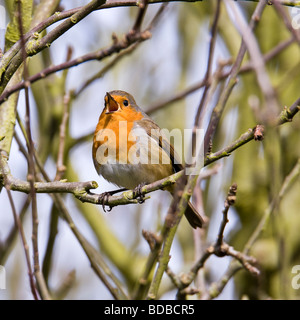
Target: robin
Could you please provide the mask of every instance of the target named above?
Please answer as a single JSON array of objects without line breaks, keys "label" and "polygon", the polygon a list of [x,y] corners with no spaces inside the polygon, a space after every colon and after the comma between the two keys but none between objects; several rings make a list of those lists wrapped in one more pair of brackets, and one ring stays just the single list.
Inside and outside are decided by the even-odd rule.
[{"label": "robin", "polygon": [[[183,169],[182,165],[178,163],[176,154],[173,145],[168,142],[158,125],[144,112],[138,107],[133,97],[129,93],[118,90],[106,93],[105,100],[105,105],[100,117],[94,134],[93,143],[93,161],[98,174],[103,176],[108,181],[120,187],[135,190],[139,186],[157,181]],[[203,219],[189,201],[185,215],[190,224],[193,228],[202,227],[203,223]]]}]

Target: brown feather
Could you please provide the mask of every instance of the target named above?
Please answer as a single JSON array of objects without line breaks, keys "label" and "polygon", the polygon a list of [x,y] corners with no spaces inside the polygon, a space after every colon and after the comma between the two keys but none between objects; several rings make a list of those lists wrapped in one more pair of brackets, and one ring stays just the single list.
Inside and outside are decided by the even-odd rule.
[{"label": "brown feather", "polygon": [[[182,164],[178,163],[179,158],[174,148],[162,134],[161,131],[159,136],[153,135],[154,131],[150,132],[153,129],[161,130],[159,126],[150,118],[147,117],[137,121],[137,124],[143,127],[146,131],[148,135],[155,139],[159,143],[160,147],[166,151],[170,156],[172,163],[174,171],[175,172],[181,171],[183,168]],[[185,212],[185,215],[188,221],[193,228],[202,227],[204,223],[203,219],[192,204],[193,203],[189,202]],[[167,189],[173,194],[174,186],[171,190]]]}]

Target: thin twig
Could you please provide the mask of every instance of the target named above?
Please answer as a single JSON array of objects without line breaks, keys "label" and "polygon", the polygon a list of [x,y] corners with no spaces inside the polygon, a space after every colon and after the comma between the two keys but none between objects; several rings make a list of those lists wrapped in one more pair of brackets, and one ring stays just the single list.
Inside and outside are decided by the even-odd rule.
[{"label": "thin twig", "polygon": [[66,168],[64,164],[64,158],[65,142],[67,126],[68,121],[69,117],[70,101],[71,101],[69,92],[68,94],[65,94],[63,101],[64,107],[62,121],[60,126],[59,141],[58,153],[57,160],[57,165],[56,163],[57,168],[56,175],[54,180],[57,181],[61,180],[65,172]]},{"label": "thin twig", "polygon": [[283,197],[288,189],[299,175],[300,175],[300,157],[297,162],[291,171],[285,178],[283,182],[277,198],[274,198],[266,209],[260,221],[251,235],[246,244],[243,251],[246,255],[249,252],[254,243],[257,239],[264,228],[268,219],[272,213],[279,205]]},{"label": "thin twig", "polygon": [[56,206],[52,204],[50,221],[49,226],[49,230],[47,244],[45,252],[43,261],[42,262],[42,272],[44,276],[46,284],[50,283],[48,281],[51,268],[51,264],[52,260],[54,246],[56,237],[58,233],[58,229],[59,213]]},{"label": "thin twig", "polygon": [[83,55],[83,56],[70,60],[55,66],[51,66],[36,74],[27,78],[27,82],[23,81],[7,89],[1,94],[0,99],[0,104],[7,100],[10,95],[15,92],[25,88],[26,86],[46,77],[47,76],[56,72],[71,68],[83,63],[94,60],[98,60],[99,61],[103,59],[121,51],[129,48],[134,44],[142,42],[150,38],[152,29],[157,23],[159,17],[160,17],[166,6],[164,3],[160,8],[155,16],[149,25],[144,31],[140,32],[133,32],[133,30],[129,31],[125,36],[119,39],[115,37],[112,45],[106,48],[97,50],[97,51]]},{"label": "thin twig", "polygon": [[291,18],[289,17],[288,16],[282,5],[281,1],[275,0],[272,1],[272,2],[278,14],[282,19],[287,28],[294,38],[298,43],[299,45],[300,43],[300,32],[292,26],[291,22]]},{"label": "thin twig", "polygon": [[[194,122],[192,140],[191,144],[192,154],[195,154],[196,144],[196,130],[205,128],[204,121],[205,117],[209,113],[208,106],[211,105],[212,99],[218,86],[225,63],[218,63],[217,69],[212,76],[212,70],[213,60],[217,38],[218,25],[221,12],[221,1],[217,1],[214,15],[211,26],[211,33],[208,53],[208,57],[205,76],[203,80],[205,84],[203,92],[196,114]],[[193,230],[194,240],[194,250],[196,258],[200,256],[204,249],[205,237],[206,230],[202,229]],[[201,197],[202,193],[200,185],[200,179],[199,179],[193,192],[193,200],[195,205]],[[178,290],[177,298],[179,299],[185,297],[186,293],[185,288]],[[201,203],[200,207],[196,205],[197,211],[201,212],[201,216],[205,218],[203,206]],[[198,278],[200,282],[204,283],[203,278],[200,273]],[[215,165],[214,169],[218,170]]]},{"label": "thin twig", "polygon": [[[206,154],[208,150],[210,143],[213,139],[215,132],[226,105],[229,97],[237,81],[237,76],[247,49],[246,42],[245,44],[245,39],[243,39],[237,56],[229,74],[226,86],[225,87],[220,96],[220,98],[212,113],[206,132],[204,140],[204,154]],[[259,20],[266,5],[266,1],[260,1],[256,7],[251,17],[249,24],[249,29],[253,30],[259,21]]]},{"label": "thin twig", "polygon": [[110,69],[114,66],[123,58],[129,54],[131,54],[138,46],[141,42],[135,42],[135,43],[118,53],[111,61],[95,74],[83,83],[79,89],[74,93],[72,94],[72,98],[76,98],[91,84],[96,80],[103,77]]},{"label": "thin twig", "polygon": [[[218,0],[212,25],[211,30],[211,35],[209,49],[208,57],[207,66],[206,72],[203,80],[205,84],[204,86],[204,90],[202,96],[196,115],[194,123],[194,133],[196,128],[203,128],[204,123],[204,116],[207,112],[206,107],[207,106],[209,102],[207,98],[208,91],[210,86],[209,81],[211,79],[212,65],[217,35],[217,31],[218,21],[220,16],[221,6],[221,2],[222,1]],[[193,134],[192,143],[194,147],[195,141],[195,134]]]},{"label": "thin twig", "polygon": [[[229,245],[223,240],[224,236],[224,231],[226,226],[228,222],[228,211],[230,207],[235,203],[237,186],[234,183],[230,188],[227,196],[225,202],[223,213],[223,218],[220,225],[219,231],[216,242],[208,247],[194,265],[191,269],[189,273],[181,275],[180,278],[176,278],[175,282],[178,289],[177,297],[184,299],[187,293],[186,289],[194,280],[200,269],[202,269],[204,265],[210,256],[214,255],[218,257],[231,256],[236,260],[249,272],[254,275],[259,275],[259,270],[253,265],[256,263],[256,259],[247,255],[243,252],[238,251]],[[209,295],[202,293],[203,297]],[[212,296],[210,293],[209,296]],[[213,296],[215,297],[215,293]]]},{"label": "thin twig", "polygon": [[[0,243],[0,264],[4,265],[5,262],[11,249],[14,244],[14,241],[16,237],[19,232],[18,224],[15,223],[11,228],[11,229],[8,234],[8,235],[4,241]],[[20,212],[18,216],[18,219],[21,225],[26,212],[31,202],[31,199],[29,194],[21,207]],[[27,245],[26,250],[30,249]]]},{"label": "thin twig", "polygon": [[229,266],[227,271],[223,275],[219,281],[215,282],[212,283],[206,292],[202,294],[201,299],[206,300],[210,300],[215,298],[219,296],[222,292],[225,287],[228,283],[231,278],[240,270],[242,269],[242,265],[238,262],[236,260],[232,260]]},{"label": "thin twig", "polygon": [[[77,228],[70,215],[61,197],[57,194],[52,194],[51,196],[57,208],[62,216],[68,224],[71,230],[79,242],[90,262],[92,268],[96,274],[106,287],[115,299],[128,299],[122,288],[110,269],[100,255],[88,241],[80,232]],[[105,275],[106,275],[112,279],[116,288],[110,282]]]},{"label": "thin twig", "polygon": [[[167,99],[154,104],[146,109],[148,113],[152,113],[168,105],[178,101],[182,99],[196,91],[202,88],[206,85],[211,84],[212,79],[208,79],[209,83],[205,82],[204,77],[201,81],[189,87]],[[292,36],[290,39],[283,41],[273,48],[267,53],[263,56],[265,64],[266,63],[271,60],[284,50],[290,45],[294,42],[294,38]],[[238,74],[240,75],[248,72],[254,69],[251,62],[247,62],[239,69]],[[223,71],[219,76],[218,80],[223,80],[228,77],[231,71]],[[215,77],[213,74],[211,78]]]},{"label": "thin twig", "polygon": [[[37,39],[42,32],[48,27],[62,20],[70,18],[74,21],[77,21],[71,16],[73,16],[80,11],[84,11],[84,6],[60,12],[56,12],[51,16],[46,19],[34,27],[24,35],[24,39],[26,43],[31,39]],[[12,60],[20,50],[21,46],[21,41],[19,40],[4,54],[0,61],[0,78],[2,77],[2,73],[7,69]],[[94,11],[108,8],[138,6],[139,2],[132,0],[128,0],[124,1],[108,1],[94,9]],[[161,3],[166,4],[166,0],[150,0],[149,4]],[[181,0],[168,0],[168,2],[173,1],[183,1]],[[35,54],[38,52],[31,52],[31,54]],[[186,0],[189,2],[194,2],[191,0]],[[194,0],[199,1],[201,0]]]},{"label": "thin twig", "polygon": [[[34,186],[36,193],[73,193],[75,197],[82,201],[98,204],[104,204],[99,199],[99,195],[90,193],[89,190],[98,188],[96,181],[80,182],[71,182],[57,181],[55,182],[36,182]],[[254,139],[256,127],[248,130],[237,139],[222,149],[214,153],[210,153],[204,160],[204,167],[222,158],[230,156],[231,153],[245,144]],[[12,176],[9,169],[8,164],[4,161],[3,169],[0,173],[0,177],[5,176],[12,191],[13,190],[28,193],[30,192],[30,186],[27,181],[23,181]],[[180,176],[185,173],[183,170],[168,177],[150,184],[142,187],[141,191],[144,195],[150,192],[165,188],[175,183]],[[113,206],[132,203],[138,203],[133,192],[129,190],[118,196],[110,196],[106,197],[104,205]],[[281,125],[292,120],[295,115],[300,111],[300,98],[298,98],[291,107],[287,108],[286,106],[277,119],[277,125]]]},{"label": "thin twig", "polygon": [[[67,223],[82,247],[91,263],[91,265],[96,274],[104,284],[110,292],[115,299],[128,299],[127,295],[124,292],[121,285],[110,269],[100,255],[93,247],[84,237],[77,228],[70,215],[64,203],[60,194],[55,193],[50,195],[57,210],[60,215]],[[41,182],[39,181],[34,184],[39,184],[44,185],[48,183],[53,184],[57,184],[62,183],[57,181],[51,182],[49,177],[42,165],[39,159],[37,154],[35,152],[35,157],[38,167],[42,174],[44,178],[47,182]],[[9,168],[5,157],[0,157],[0,166],[2,174],[5,172],[4,176],[10,187],[12,186],[9,182]],[[115,289],[108,279],[106,279],[105,274],[112,280],[116,287]],[[70,185],[70,189],[75,188],[76,183]],[[27,158],[26,151],[24,147],[25,158]],[[25,134],[25,138],[27,141],[26,132]],[[27,187],[29,190],[29,185]]]},{"label": "thin twig", "polygon": [[15,223],[16,226],[19,231],[23,246],[25,253],[26,262],[28,271],[29,280],[31,291],[35,300],[39,299],[37,294],[36,287],[32,270],[30,260],[29,250],[29,246],[28,246],[23,228],[18,216],[17,215],[10,189],[6,188],[9,200],[12,210]]},{"label": "thin twig", "polygon": [[[21,238],[22,243],[24,250],[25,256],[28,272],[30,286],[32,294],[34,299],[37,300],[39,299],[36,288],[34,280],[34,277],[30,261],[29,249],[21,221],[16,212],[16,211],[12,195],[9,186],[6,182],[6,180],[4,177],[4,186],[7,191],[7,193],[11,207],[15,224],[15,230],[18,230]],[[2,166],[4,162],[1,160],[6,157],[5,156],[1,151],[0,155],[1,159],[0,164],[1,170],[4,171],[4,169]]]},{"label": "thin twig", "polygon": [[[187,175],[181,175],[177,181],[172,203],[169,208],[164,225],[164,232],[163,236],[164,242],[161,254],[160,255],[157,268],[149,289],[147,297],[149,299],[156,299],[160,283],[163,275],[168,265],[169,259],[169,255],[172,243],[181,218],[183,216],[187,206],[200,171],[192,179],[188,179]],[[209,78],[211,71],[212,58],[214,49],[216,32],[217,24],[220,12],[220,1],[218,1],[215,17],[212,28],[212,38],[210,46],[210,51],[207,68],[206,77]],[[198,116],[195,121],[194,129],[197,128],[198,117],[200,116],[200,112],[205,101],[208,88],[205,91],[198,110]],[[194,149],[195,141],[195,129],[193,132],[192,150]]]},{"label": "thin twig", "polygon": [[144,270],[136,285],[133,296],[133,299],[144,299],[145,292],[146,292],[150,284],[150,276],[158,257],[160,253],[161,247],[163,243],[163,238],[165,231],[165,227],[163,227],[159,235],[158,235],[144,231],[142,232],[143,236],[146,240],[148,243],[150,247],[150,254],[148,255],[147,262],[146,262]]},{"label": "thin twig", "polygon": [[[30,113],[28,85],[26,85],[25,90],[25,103],[26,107],[25,120],[27,134],[28,140],[27,146],[28,150],[28,174],[27,178],[29,182],[30,186],[30,192],[32,208],[32,233],[33,255],[33,266],[35,278],[37,283],[40,294],[43,299],[51,299],[49,294],[42,275],[40,269],[39,259],[38,236],[38,219],[37,206],[36,195],[34,187],[35,178],[34,149],[31,132]],[[24,66],[23,72],[24,82],[27,83],[28,75],[28,71],[26,62],[27,54],[26,54],[23,28],[22,13],[22,2],[17,2],[17,15],[21,40],[21,48],[22,58]]]},{"label": "thin twig", "polygon": [[1,76],[2,81],[1,86],[4,89],[11,77],[19,67],[23,61],[23,50],[25,50],[28,56],[34,55],[48,47],[58,38],[96,9],[101,5],[104,4],[105,0],[92,0],[87,4],[79,9],[79,10],[48,33],[42,38],[36,37],[36,33],[27,43],[25,37],[21,42],[19,46],[25,48],[16,53],[10,61],[4,72]]},{"label": "thin twig", "polygon": [[146,12],[148,5],[148,0],[142,0],[139,4],[139,9],[138,14],[136,20],[132,29],[132,32],[135,33],[140,32],[141,28],[142,22],[146,13]]},{"label": "thin twig", "polygon": [[[261,121],[268,123],[272,123],[274,120],[279,109],[279,107],[275,91],[271,83],[270,79],[266,70],[264,60],[258,44],[256,39],[253,33],[253,28],[247,25],[241,13],[236,9],[236,5],[230,1],[226,0],[227,5],[230,7],[234,15],[235,20],[239,27],[239,30],[243,38],[243,42],[247,48],[256,75],[257,81],[265,98],[265,110],[262,111],[262,117]],[[266,5],[265,1],[259,2]]]},{"label": "thin twig", "polygon": [[134,43],[144,41],[150,38],[151,34],[148,29],[140,33],[130,34],[130,37],[125,37],[116,41],[109,47],[104,49],[100,49],[94,52],[86,54],[80,57],[67,61],[55,66],[51,66],[36,74],[32,76],[28,77],[27,82],[23,81],[7,89],[1,94],[0,99],[0,104],[5,101],[13,93],[22,89],[26,88],[28,85],[46,77],[51,74],[67,69],[71,68],[88,61],[97,60],[99,61],[105,58],[121,51],[129,47]]},{"label": "thin twig", "polygon": [[[73,98],[77,98],[79,94],[81,94],[83,91],[85,89],[92,83],[96,80],[102,77],[125,56],[133,52],[142,42],[138,41],[139,42],[135,42],[127,48],[126,48],[121,51],[106,65],[99,71],[85,82],[72,96]],[[167,3],[163,3],[152,20],[147,28],[147,30],[152,31],[152,30],[157,24],[159,20],[167,5]],[[82,137],[73,142],[78,142],[83,141],[86,139],[86,135]],[[115,35],[113,35],[113,39],[115,39]],[[92,137],[93,133],[91,133]]]},{"label": "thin twig", "polygon": [[[45,29],[53,24],[65,19],[71,19],[74,15],[80,11],[84,11],[84,7],[79,7],[61,12],[57,12],[48,18],[44,21],[40,23],[24,35],[24,38],[27,43],[30,38],[35,38]],[[21,42],[17,41],[9,51],[5,53],[0,61],[0,77],[2,76],[2,72],[6,71],[8,66],[19,51],[21,47]],[[132,0],[127,0],[125,1],[108,1],[94,9],[94,11],[109,8],[119,7],[138,6],[139,2]],[[147,2],[150,4],[161,3],[166,3],[166,0],[151,0]],[[287,5],[296,6],[298,4],[292,4],[288,1],[281,0],[280,3],[283,4],[290,3]],[[203,0],[186,0],[186,2],[194,2],[201,1]],[[168,2],[185,1],[183,0],[168,0]],[[35,54],[38,52],[31,52],[31,54]],[[20,59],[18,56],[18,62]]]},{"label": "thin twig", "polygon": [[[159,257],[160,268],[157,269],[154,277],[151,283],[147,296],[148,299],[155,299],[157,294],[156,290],[159,285],[162,274],[167,266],[168,258],[167,253],[172,242],[172,236],[174,236],[179,222],[178,216],[174,216],[174,210],[176,210],[176,193],[174,199],[166,216],[165,221],[159,236],[155,236],[157,240],[148,257],[144,272],[142,276],[139,281],[134,297],[135,299],[139,299],[144,298],[144,294],[149,286],[149,276],[152,270],[153,270],[154,264]],[[202,179],[206,179],[215,173],[216,167],[211,170],[202,171],[200,175]],[[183,171],[180,172],[182,173],[178,173],[177,179],[182,178]],[[162,245],[164,245],[164,250],[162,254],[160,254]],[[184,211],[185,211],[181,205],[182,215]],[[167,183],[166,179],[163,183]]]},{"label": "thin twig", "polygon": [[224,204],[223,217],[222,223],[221,223],[217,240],[216,245],[220,247],[222,245],[223,241],[225,227],[229,220],[228,219],[228,211],[230,207],[231,206],[235,203],[236,197],[237,185],[235,184],[233,184],[230,188],[228,192],[228,194]]}]

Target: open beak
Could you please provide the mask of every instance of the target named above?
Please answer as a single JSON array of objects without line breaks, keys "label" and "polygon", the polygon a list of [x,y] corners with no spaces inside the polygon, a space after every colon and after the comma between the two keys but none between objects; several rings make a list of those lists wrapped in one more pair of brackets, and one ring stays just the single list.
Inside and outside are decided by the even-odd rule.
[{"label": "open beak", "polygon": [[119,106],[115,99],[107,92],[106,94],[107,100],[106,106],[107,110],[106,112],[107,114],[110,113],[114,112],[118,110],[119,110]]}]

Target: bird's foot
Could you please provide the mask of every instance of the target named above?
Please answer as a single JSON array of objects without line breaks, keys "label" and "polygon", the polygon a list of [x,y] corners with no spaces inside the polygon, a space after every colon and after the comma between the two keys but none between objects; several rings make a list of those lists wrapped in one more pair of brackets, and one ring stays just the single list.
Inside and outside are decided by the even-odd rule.
[{"label": "bird's foot", "polygon": [[141,204],[145,202],[145,196],[142,192],[142,188],[145,184],[146,183],[142,183],[140,184],[133,190],[133,194],[134,198],[136,198],[137,199],[139,204]]},{"label": "bird's foot", "polygon": [[99,195],[98,199],[98,203],[101,204],[102,204],[102,208],[104,212],[108,211],[109,212],[112,210],[112,207],[108,205],[109,207],[109,209],[108,210],[105,209],[105,205],[107,204],[109,197],[117,193],[122,192],[128,189],[124,188],[120,188],[122,189],[112,190],[114,191],[103,192],[103,193]]}]

